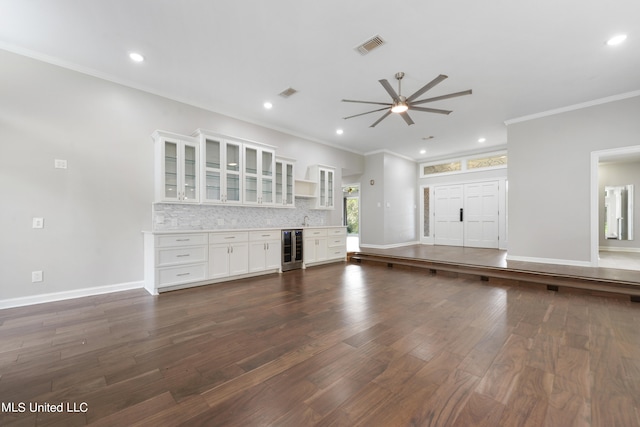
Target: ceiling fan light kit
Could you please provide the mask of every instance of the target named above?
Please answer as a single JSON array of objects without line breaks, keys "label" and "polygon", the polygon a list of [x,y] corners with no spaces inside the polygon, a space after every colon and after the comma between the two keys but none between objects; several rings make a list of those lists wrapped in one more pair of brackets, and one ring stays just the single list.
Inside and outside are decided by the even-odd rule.
[{"label": "ceiling fan light kit", "polygon": [[404,72],[397,72],[394,77],[398,80],[398,92],[396,92],[386,79],[379,80],[379,82],[391,97],[393,102],[375,102],[355,100],[342,99],[342,102],[360,103],[378,105],[382,105],[386,107],[346,117],[343,119],[348,119],[376,112],[387,110],[386,113],[369,127],[374,127],[390,114],[395,113],[400,115],[408,125],[415,124],[406,112],[410,110],[448,115],[453,111],[438,109],[421,107],[415,106],[417,105],[471,94],[473,90],[468,90],[420,100],[416,100],[425,93],[447,78],[448,76],[441,74],[407,98],[401,94],[401,81],[404,76]]}]

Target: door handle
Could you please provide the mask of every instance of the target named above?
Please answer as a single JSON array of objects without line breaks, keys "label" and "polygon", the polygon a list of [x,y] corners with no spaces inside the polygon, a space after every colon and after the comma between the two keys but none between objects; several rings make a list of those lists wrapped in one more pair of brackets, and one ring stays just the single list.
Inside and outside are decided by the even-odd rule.
[{"label": "door handle", "polygon": [[459,213],[459,219],[460,217],[459,221],[462,222],[463,222],[463,208],[460,208]]}]

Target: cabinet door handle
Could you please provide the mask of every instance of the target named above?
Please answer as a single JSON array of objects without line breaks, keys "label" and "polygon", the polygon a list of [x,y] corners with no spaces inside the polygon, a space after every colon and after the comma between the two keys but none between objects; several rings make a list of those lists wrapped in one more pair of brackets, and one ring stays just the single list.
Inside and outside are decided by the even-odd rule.
[{"label": "cabinet door handle", "polygon": [[459,213],[459,221],[462,222],[463,222],[463,208],[460,208]]},{"label": "cabinet door handle", "polygon": [[231,253],[233,253],[233,246],[230,247]]}]

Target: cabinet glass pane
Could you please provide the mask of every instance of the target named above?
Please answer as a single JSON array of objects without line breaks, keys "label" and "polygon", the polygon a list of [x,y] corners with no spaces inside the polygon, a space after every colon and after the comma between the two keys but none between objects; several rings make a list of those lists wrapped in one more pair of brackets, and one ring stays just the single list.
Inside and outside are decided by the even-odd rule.
[{"label": "cabinet glass pane", "polygon": [[275,195],[275,199],[277,204],[282,204],[283,200],[283,167],[282,163],[276,163],[276,180]]},{"label": "cabinet glass pane", "polygon": [[211,140],[206,140],[206,167],[209,168],[220,169],[221,157],[220,141]]},{"label": "cabinet glass pane", "polygon": [[227,174],[226,179],[226,189],[227,195],[226,200],[231,201],[240,202],[240,179],[239,174]]},{"label": "cabinet glass pane", "polygon": [[262,154],[262,165],[261,163],[262,175],[265,176],[269,177],[273,176],[273,153],[263,151]]},{"label": "cabinet glass pane", "polygon": [[271,178],[263,178],[261,182],[262,186],[262,198],[261,202],[264,204],[265,203],[273,203],[273,179]]},{"label": "cabinet glass pane", "polygon": [[325,180],[326,173],[324,170],[320,170],[320,180],[319,178],[320,184],[320,205],[322,206],[326,206],[326,178]]},{"label": "cabinet glass pane", "polygon": [[171,142],[165,141],[165,160],[164,158],[165,166],[164,170],[165,172],[165,198],[178,198],[177,177],[177,144]]},{"label": "cabinet glass pane", "polygon": [[240,148],[238,145],[227,143],[226,145],[227,149],[226,154],[226,167],[227,171],[236,171],[236,172],[240,171]]},{"label": "cabinet glass pane", "polygon": [[221,191],[220,172],[207,171],[206,176],[206,200],[220,200],[221,195]]},{"label": "cabinet glass pane", "polygon": [[196,199],[196,191],[197,187],[196,178],[196,148],[193,146],[185,146],[184,151],[184,196],[186,200],[192,200]]},{"label": "cabinet glass pane", "polygon": [[245,173],[257,174],[257,163],[258,159],[257,156],[257,150],[250,148],[246,148],[245,155]]},{"label": "cabinet glass pane", "polygon": [[293,201],[293,165],[287,164],[286,167],[286,203],[292,203]]},{"label": "cabinet glass pane", "polygon": [[333,172],[331,171],[327,171],[327,207],[332,207],[333,205]]},{"label": "cabinet glass pane", "polygon": [[253,203],[257,202],[257,177],[246,176],[245,179],[245,202]]}]

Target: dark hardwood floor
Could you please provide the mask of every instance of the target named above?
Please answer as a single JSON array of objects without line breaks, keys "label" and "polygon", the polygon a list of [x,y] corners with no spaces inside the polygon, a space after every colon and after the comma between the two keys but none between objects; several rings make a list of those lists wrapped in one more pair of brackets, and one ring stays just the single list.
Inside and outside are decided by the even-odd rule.
[{"label": "dark hardwood floor", "polygon": [[[18,425],[191,426],[571,426],[640,426],[640,305],[617,297],[593,295],[580,291],[548,292],[544,286],[522,286],[516,282],[441,274],[429,275],[427,271],[342,263],[152,296],[139,290],[0,311],[0,425]],[[78,412],[30,412],[31,403],[56,405],[69,403]]]}]

